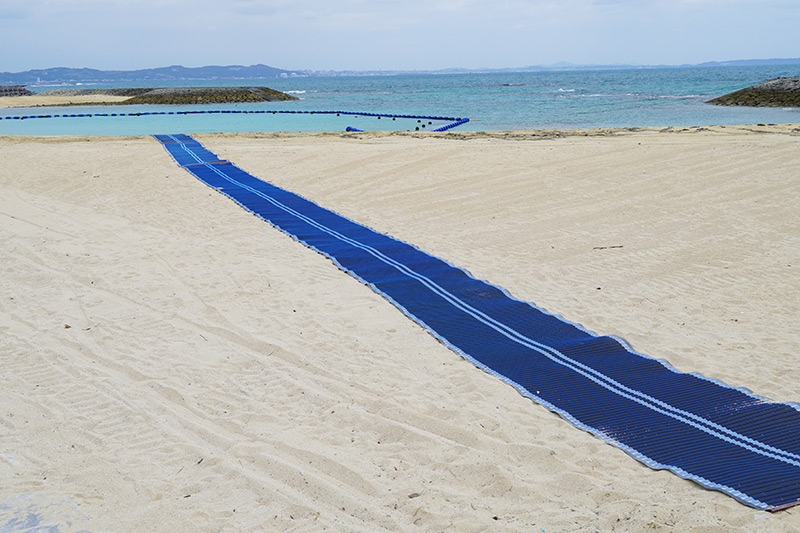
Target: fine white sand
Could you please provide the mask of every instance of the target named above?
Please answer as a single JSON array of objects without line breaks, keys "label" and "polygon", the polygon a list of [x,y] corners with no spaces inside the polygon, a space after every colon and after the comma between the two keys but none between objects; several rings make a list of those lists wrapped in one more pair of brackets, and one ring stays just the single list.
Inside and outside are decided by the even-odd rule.
[{"label": "fine white sand", "polygon": [[[370,289],[181,170],[153,138],[0,137],[0,530],[13,521],[57,525],[60,531],[640,531],[800,531],[800,509],[765,514],[664,471],[655,471],[564,421],[455,355]],[[620,335],[639,351],[780,401],[800,401],[800,282],[800,125],[465,134],[254,134],[197,136],[207,147],[246,170],[445,259],[598,333]]]}]

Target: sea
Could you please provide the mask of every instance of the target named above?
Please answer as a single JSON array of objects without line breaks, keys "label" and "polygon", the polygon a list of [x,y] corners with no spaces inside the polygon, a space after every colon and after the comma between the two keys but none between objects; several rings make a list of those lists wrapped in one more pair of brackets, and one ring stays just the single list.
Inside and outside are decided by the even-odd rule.
[{"label": "sea", "polygon": [[[723,107],[705,103],[712,98],[780,76],[800,76],[800,65],[782,66],[732,66],[439,74],[420,74],[220,80],[216,79],[175,81],[46,85],[28,86],[29,91],[41,92],[57,88],[92,88],[151,86],[265,86],[297,96],[298,101],[244,104],[223,104],[200,106],[94,106],[0,109],[0,134],[51,135],[135,135],[161,133],[344,131],[349,127],[364,130],[415,130],[424,124],[429,130],[447,123],[439,121],[429,125],[418,119],[392,118],[388,115],[432,116],[470,119],[452,131],[483,131],[651,126],[649,127],[800,123],[800,108]],[[222,110],[240,112],[100,117],[96,114]],[[4,119],[9,116],[36,116],[51,114],[80,114],[93,116],[48,118]],[[284,111],[349,111],[359,115],[288,113]]]}]

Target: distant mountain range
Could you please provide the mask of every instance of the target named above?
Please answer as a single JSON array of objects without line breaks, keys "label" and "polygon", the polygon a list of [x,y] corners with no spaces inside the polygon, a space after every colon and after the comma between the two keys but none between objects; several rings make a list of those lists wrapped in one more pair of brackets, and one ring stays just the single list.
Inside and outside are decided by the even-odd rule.
[{"label": "distant mountain range", "polygon": [[457,68],[437,70],[343,71],[286,70],[261,64],[246,66],[235,65],[194,67],[172,66],[158,68],[127,71],[115,71],[84,68],[57,68],[30,70],[16,73],[0,72],[0,84],[32,85],[37,84],[65,83],[128,82],[150,82],[184,80],[221,80],[305,77],[355,76],[374,75],[486,73],[546,71],[657,68],[717,67],[732,66],[767,66],[800,65],[800,58],[788,59],[764,59],[709,62],[693,65],[579,65],[563,62],[545,66],[531,66],[515,68],[475,69],[463,69]]},{"label": "distant mountain range", "polygon": [[56,68],[32,70],[16,73],[0,72],[0,84],[18,84],[22,85],[42,83],[66,83],[149,81],[197,80],[220,79],[250,79],[292,77],[300,75],[299,71],[290,71],[259,64],[248,66],[208,66],[192,68],[175,65],[167,67],[127,71],[114,71],[83,68]]},{"label": "distant mountain range", "polygon": [[695,65],[693,66],[702,67],[731,66],[773,66],[796,65],[800,64],[800,58],[790,58],[786,59],[764,59],[742,60],[737,60],[717,62],[707,62]]}]

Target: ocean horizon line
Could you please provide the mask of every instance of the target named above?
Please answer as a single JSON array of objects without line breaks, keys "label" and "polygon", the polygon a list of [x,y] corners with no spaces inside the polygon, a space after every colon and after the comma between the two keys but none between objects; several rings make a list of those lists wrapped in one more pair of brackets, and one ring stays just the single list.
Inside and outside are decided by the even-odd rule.
[{"label": "ocean horizon line", "polygon": [[587,64],[560,62],[544,65],[533,65],[514,67],[450,67],[435,69],[285,69],[262,64],[248,65],[207,65],[192,67],[177,65],[139,69],[99,69],[88,67],[52,67],[13,72],[0,72],[0,84],[19,84],[26,85],[39,82],[101,82],[124,81],[171,81],[195,79],[276,79],[298,77],[394,76],[403,75],[490,74],[516,73],[609,70],[671,69],[723,67],[782,66],[800,65],[800,57],[794,58],[745,59],[676,64]]}]

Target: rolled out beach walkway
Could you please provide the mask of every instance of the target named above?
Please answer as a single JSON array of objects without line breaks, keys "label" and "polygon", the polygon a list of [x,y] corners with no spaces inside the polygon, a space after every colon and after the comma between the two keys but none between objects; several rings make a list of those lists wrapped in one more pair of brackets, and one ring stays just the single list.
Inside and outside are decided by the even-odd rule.
[{"label": "rolled out beach walkway", "polygon": [[[153,139],[1,139],[5,167],[0,180],[3,254],[10,258],[0,279],[5,295],[0,312],[3,364],[2,461],[8,483],[0,489],[0,505],[27,493],[40,511],[69,516],[84,529],[123,529],[137,525],[185,531],[231,523],[243,529],[462,530],[501,527],[505,530],[641,530],[652,524],[670,530],[781,531],[799,527],[795,511],[765,515],[664,472],[653,472],[556,417],[460,359],[356,281],[193,180],[171,162]],[[536,134],[450,135],[446,137],[302,135],[198,136],[207,147],[245,169],[379,230],[414,244],[592,330],[626,337],[637,350],[783,402],[800,398],[792,370],[800,344],[798,290],[793,270],[800,262],[798,139],[796,126],[707,129],[687,132],[615,131],[606,136],[543,138]]]},{"label": "rolled out beach walkway", "polygon": [[800,404],[775,402],[698,374],[678,371],[667,362],[634,352],[623,338],[599,335],[512,296],[500,287],[473,277],[466,271],[413,246],[355,222],[287,190],[256,177],[207,149],[189,134],[154,135],[180,166],[210,187],[299,242],[329,258],[339,268],[363,282],[459,355],[575,425],[618,447],[652,468],[669,470],[704,487],[723,492],[758,510],[781,511],[800,504]]}]

